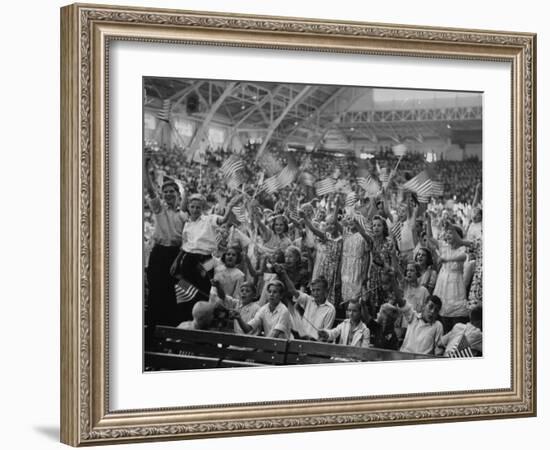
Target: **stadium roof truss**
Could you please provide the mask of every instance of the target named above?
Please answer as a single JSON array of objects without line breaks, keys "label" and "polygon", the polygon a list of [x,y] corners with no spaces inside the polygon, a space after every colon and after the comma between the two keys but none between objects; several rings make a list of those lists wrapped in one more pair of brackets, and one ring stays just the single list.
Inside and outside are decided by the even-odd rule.
[{"label": "stadium roof truss", "polygon": [[[263,135],[262,146],[273,145],[306,145],[314,149],[324,148],[329,140],[339,147],[352,147],[353,141],[364,141],[375,143],[382,141],[402,142],[409,139],[421,143],[428,138],[446,139],[462,132],[481,138],[482,108],[480,94],[462,98],[462,104],[454,104],[450,99],[445,106],[438,102],[429,102],[421,107],[393,108],[387,104],[378,104],[372,100],[374,88],[272,83],[242,81],[170,79],[166,78],[146,78],[144,84],[145,105],[160,109],[166,99],[170,100],[170,113],[184,113],[190,119],[200,123],[200,135],[212,124],[222,125],[228,129],[227,140],[240,133],[252,132]],[[415,91],[410,91],[413,98]]]}]

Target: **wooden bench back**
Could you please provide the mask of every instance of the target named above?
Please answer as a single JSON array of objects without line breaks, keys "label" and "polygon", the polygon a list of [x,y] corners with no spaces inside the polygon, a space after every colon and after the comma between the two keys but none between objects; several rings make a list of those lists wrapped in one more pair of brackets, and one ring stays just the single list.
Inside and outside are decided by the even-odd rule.
[{"label": "wooden bench back", "polygon": [[432,359],[433,355],[414,354],[382,349],[372,348],[365,348],[318,342],[313,341],[293,340],[289,342],[287,350],[287,364],[302,364],[323,363],[340,362],[348,360],[357,361],[386,361],[399,360],[422,359]]},{"label": "wooden bench back", "polygon": [[288,341],[283,339],[268,338],[264,337],[211,331],[184,330],[171,327],[158,326],[155,333],[156,337],[164,340],[164,346],[179,353],[188,353],[201,356],[241,361],[247,361],[264,364],[285,364],[285,358]]},{"label": "wooden bench back", "polygon": [[408,353],[372,348],[363,348],[303,340],[288,340],[212,331],[185,330],[171,327],[157,326],[155,335],[160,341],[159,351],[148,351],[145,355],[145,367],[170,370],[180,369],[226,367],[250,367],[260,365],[283,365],[329,363],[348,361],[384,361],[434,358],[434,356]]}]

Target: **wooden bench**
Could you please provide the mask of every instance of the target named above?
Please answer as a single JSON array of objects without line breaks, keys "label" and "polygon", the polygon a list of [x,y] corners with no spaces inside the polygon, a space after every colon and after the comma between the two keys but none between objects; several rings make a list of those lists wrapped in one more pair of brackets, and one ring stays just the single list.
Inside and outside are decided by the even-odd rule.
[{"label": "wooden bench", "polygon": [[419,359],[433,359],[433,355],[416,354],[373,348],[362,348],[312,341],[279,339],[212,331],[183,330],[171,327],[157,326],[155,336],[158,340],[158,349],[145,351],[145,367],[160,370],[197,369],[227,367],[252,367],[262,365],[288,365],[330,363],[346,361],[385,361]]},{"label": "wooden bench", "polygon": [[388,361],[399,360],[422,359],[433,359],[433,355],[407,353],[389,350],[373,348],[365,348],[312,341],[294,340],[290,340],[287,349],[287,364],[309,364],[330,363],[346,361]]},{"label": "wooden bench", "polygon": [[[287,340],[221,332],[209,331],[184,330],[171,327],[157,326],[155,336],[159,341],[159,348],[155,351],[145,351],[145,367],[150,367],[166,369],[183,368],[242,367],[261,365],[285,365]],[[161,355],[171,355],[163,360]],[[183,358],[173,358],[178,355]]]}]

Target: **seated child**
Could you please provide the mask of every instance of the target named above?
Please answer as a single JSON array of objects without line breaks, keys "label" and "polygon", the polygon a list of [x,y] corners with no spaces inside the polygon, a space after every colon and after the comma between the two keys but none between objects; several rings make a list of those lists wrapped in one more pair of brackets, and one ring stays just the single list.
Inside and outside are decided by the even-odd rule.
[{"label": "seated child", "polygon": [[451,331],[442,337],[441,341],[441,345],[444,350],[443,356],[450,357],[455,351],[463,336],[465,337],[473,355],[478,356],[482,356],[482,307],[479,305],[470,310],[470,320],[467,324],[459,323],[455,324]]},{"label": "seated child", "polygon": [[323,340],[333,341],[337,341],[338,344],[365,348],[370,347],[370,332],[366,325],[361,321],[361,311],[360,304],[356,301],[349,301],[347,308],[347,318],[335,328],[331,329],[322,329],[318,331],[319,338]]},{"label": "seated child", "polygon": [[402,345],[400,351],[405,352],[425,354],[441,354],[440,344],[443,333],[443,326],[437,319],[442,303],[439,297],[432,295],[427,300],[422,309],[421,313],[416,313],[411,304],[402,299],[398,299],[397,303],[404,316],[408,323],[406,334]]},{"label": "seated child", "polygon": [[395,330],[395,322],[399,316],[399,312],[396,306],[389,303],[385,303],[381,305],[376,320],[372,319],[367,324],[371,333],[371,342],[373,347],[382,349],[395,350],[399,350],[399,340]]},{"label": "seated child", "polygon": [[193,320],[189,321],[185,321],[180,323],[177,328],[191,330],[204,330],[209,329],[213,322],[214,316],[215,305],[211,303],[204,301],[199,301],[195,303],[192,309],[192,314]]}]

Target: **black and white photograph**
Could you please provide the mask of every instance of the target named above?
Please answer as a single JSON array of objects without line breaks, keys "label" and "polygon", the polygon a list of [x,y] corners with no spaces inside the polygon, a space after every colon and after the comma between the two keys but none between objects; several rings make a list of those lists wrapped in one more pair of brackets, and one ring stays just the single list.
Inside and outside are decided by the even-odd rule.
[{"label": "black and white photograph", "polygon": [[143,367],[146,372],[173,370],[341,363],[360,363],[441,358],[474,358],[483,356],[483,196],[482,188],[483,94],[479,92],[420,90],[413,87],[349,86],[230,80],[149,77],[143,77]]}]

